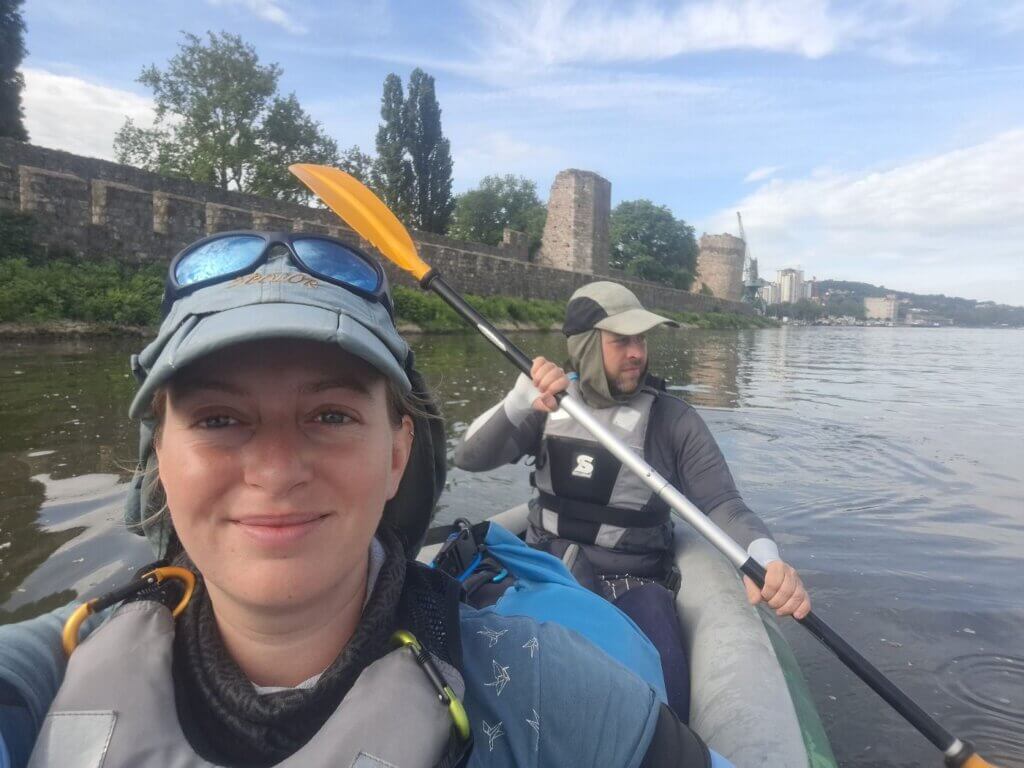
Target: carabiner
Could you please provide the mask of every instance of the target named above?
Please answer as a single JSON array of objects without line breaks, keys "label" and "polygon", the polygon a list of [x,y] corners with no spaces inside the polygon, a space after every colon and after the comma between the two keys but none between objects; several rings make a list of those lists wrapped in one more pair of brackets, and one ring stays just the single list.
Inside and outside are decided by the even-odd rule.
[{"label": "carabiner", "polygon": [[470,737],[470,726],[468,716],[463,706],[452,689],[446,682],[434,663],[429,653],[424,650],[422,646],[412,633],[405,630],[398,630],[391,636],[392,643],[399,646],[407,646],[412,650],[414,658],[426,675],[435,689],[442,704],[447,706],[457,733],[463,742],[467,741]]},{"label": "carabiner", "polygon": [[62,635],[62,643],[65,654],[69,657],[77,646],[81,624],[91,615],[135,595],[149,587],[169,579],[181,580],[185,586],[185,593],[171,614],[175,618],[181,614],[189,603],[194,590],[196,578],[192,572],[184,568],[173,566],[165,566],[153,569],[134,582],[80,605],[69,617],[64,624]]}]

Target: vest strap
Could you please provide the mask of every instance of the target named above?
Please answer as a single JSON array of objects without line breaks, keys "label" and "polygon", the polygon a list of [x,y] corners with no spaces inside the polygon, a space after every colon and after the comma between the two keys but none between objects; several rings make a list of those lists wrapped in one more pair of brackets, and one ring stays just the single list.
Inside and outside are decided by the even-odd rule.
[{"label": "vest strap", "polygon": [[567,517],[593,523],[611,525],[626,528],[646,528],[660,526],[670,521],[670,513],[667,507],[662,504],[655,504],[653,499],[638,510],[611,507],[579,500],[559,497],[538,489],[539,501],[544,508]]}]

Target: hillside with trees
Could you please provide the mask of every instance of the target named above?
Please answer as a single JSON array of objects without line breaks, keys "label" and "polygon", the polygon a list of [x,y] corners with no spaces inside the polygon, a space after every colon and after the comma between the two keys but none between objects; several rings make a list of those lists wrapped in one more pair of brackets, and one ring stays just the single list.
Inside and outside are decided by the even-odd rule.
[{"label": "hillside with trees", "polygon": [[[819,294],[829,294],[829,303],[842,301],[847,306],[863,305],[864,297],[882,297],[893,294],[900,300],[907,299],[910,307],[927,311],[935,316],[952,320],[954,325],[969,327],[982,327],[1001,326],[1024,327],[1024,307],[1005,305],[956,297],[949,297],[943,294],[919,294],[891,289],[866,283],[834,280],[818,281]],[[830,310],[829,314],[841,314]]]}]

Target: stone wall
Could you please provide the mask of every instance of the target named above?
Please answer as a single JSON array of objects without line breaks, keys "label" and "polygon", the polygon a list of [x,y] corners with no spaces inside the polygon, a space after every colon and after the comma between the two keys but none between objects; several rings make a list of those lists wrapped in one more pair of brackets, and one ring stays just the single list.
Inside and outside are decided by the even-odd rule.
[{"label": "stone wall", "polygon": [[570,169],[558,173],[552,186],[547,208],[548,212],[540,250],[537,256],[537,263],[544,266],[599,275],[607,274],[610,251],[610,237],[609,233],[611,188],[610,182],[593,172]]},{"label": "stone wall", "polygon": [[698,277],[693,289],[698,292],[705,284],[716,297],[733,302],[740,302],[743,294],[743,266],[745,254],[745,245],[743,240],[728,234],[710,235],[704,234],[700,240],[700,249],[697,261]]},{"label": "stone wall", "polygon": [[[0,139],[0,208],[31,213],[37,221],[41,244],[57,252],[88,258],[113,257],[133,262],[167,261],[184,246],[206,234],[237,228],[314,232],[335,236],[366,249],[370,247],[328,210],[225,191],[184,180],[168,178],[123,165]],[[607,254],[587,269],[564,269],[529,261],[527,240],[510,233],[501,247],[458,241],[427,233],[412,232],[423,258],[440,271],[457,290],[482,295],[504,295],[564,301],[580,286],[607,272]],[[630,287],[650,308],[680,311],[725,311],[751,313],[747,305],[689,293],[615,275],[615,279]],[[591,201],[600,198],[589,216],[603,219],[604,225],[592,221],[582,239],[591,248],[608,246],[609,183],[595,174],[573,172]],[[413,281],[382,259],[393,283],[411,285]]]},{"label": "stone wall", "polygon": [[0,138],[0,207],[30,213],[39,223],[38,230],[46,246],[82,257],[111,256],[133,262],[168,259],[184,246],[205,234],[239,228],[314,231],[338,235],[344,227],[330,211],[227,191],[181,179],[168,178],[128,166],[39,147]]}]

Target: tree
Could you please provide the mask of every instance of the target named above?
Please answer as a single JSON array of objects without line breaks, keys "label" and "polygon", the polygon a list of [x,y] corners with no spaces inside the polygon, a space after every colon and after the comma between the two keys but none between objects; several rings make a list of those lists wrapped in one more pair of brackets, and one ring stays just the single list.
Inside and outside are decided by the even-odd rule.
[{"label": "tree", "polygon": [[354,145],[342,153],[338,162],[338,166],[343,170],[365,184],[370,182],[374,162],[372,157],[362,152],[358,145]]},{"label": "tree", "polygon": [[828,314],[826,308],[814,302],[805,299],[794,303],[789,302],[771,305],[766,310],[767,316],[778,318],[787,317],[791,319],[812,322]]},{"label": "tree", "polygon": [[382,97],[381,119],[376,139],[377,158],[374,162],[371,178],[374,189],[395,214],[419,229],[443,234],[446,230],[454,205],[452,194],[452,164],[449,141],[443,135],[441,128],[441,111],[436,98],[433,78],[417,68],[410,75],[408,97],[404,97],[401,79],[392,73],[385,78]]},{"label": "tree", "polygon": [[406,140],[404,98],[401,79],[393,73],[387,76],[384,82],[381,107],[382,122],[379,126],[376,138],[377,158],[374,162],[371,179],[374,189],[389,208],[400,218],[408,220],[412,208],[413,186],[413,171],[411,162],[405,156]]},{"label": "tree", "polygon": [[621,202],[612,212],[610,230],[612,250],[609,265],[636,277],[688,290],[694,280],[698,248],[693,229],[682,220],[677,220],[666,206],[655,206],[649,199]]},{"label": "tree", "polygon": [[496,245],[502,241],[504,228],[508,227],[526,233],[530,239],[531,251],[539,246],[546,217],[546,208],[538,198],[535,183],[523,177],[509,174],[504,176],[488,176],[482,179],[478,187],[456,197],[453,217],[449,235],[453,238]]},{"label": "tree", "polygon": [[257,134],[257,142],[262,151],[253,164],[252,178],[246,191],[269,197],[278,197],[294,201],[307,201],[311,196],[306,187],[297,181],[288,170],[289,165],[300,162],[328,165],[338,162],[338,149],[335,141],[324,134],[321,125],[304,112],[293,93],[286,98],[275,98]]},{"label": "tree", "polygon": [[410,156],[414,175],[412,224],[421,230],[445,234],[454,206],[452,191],[452,163],[449,140],[444,137],[441,126],[441,110],[436,98],[434,78],[418,68],[411,73],[405,111],[406,146]]},{"label": "tree", "polygon": [[302,109],[294,94],[282,98],[277,92],[281,68],[276,64],[262,65],[254,48],[236,35],[210,33],[206,40],[186,32],[179,51],[162,71],[153,65],[144,69],[137,80],[152,89],[156,106],[156,119],[153,129],[139,128],[128,118],[114,140],[116,159],[167,175],[183,177],[217,186],[294,200],[306,199],[306,190],[286,173],[287,162],[302,161],[332,164],[337,161],[337,146]]},{"label": "tree", "polygon": [[25,27],[20,10],[22,0],[0,0],[0,137],[8,137],[21,141],[28,141],[28,134],[24,126],[24,114],[21,97],[25,79],[19,69],[25,54],[24,37]]},{"label": "tree", "polygon": [[832,294],[828,296],[826,308],[829,315],[835,317],[852,317],[858,319],[864,319],[866,315],[863,298],[859,297]]}]

